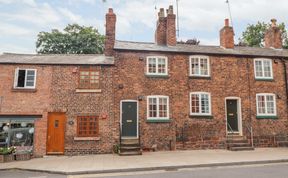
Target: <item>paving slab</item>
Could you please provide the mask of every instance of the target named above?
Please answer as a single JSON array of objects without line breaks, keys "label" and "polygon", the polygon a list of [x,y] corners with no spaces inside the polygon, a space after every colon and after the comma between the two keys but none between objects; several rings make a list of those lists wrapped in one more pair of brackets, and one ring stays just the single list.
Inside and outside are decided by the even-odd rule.
[{"label": "paving slab", "polygon": [[227,166],[249,164],[260,164],[269,163],[288,162],[288,148],[258,148],[253,151],[242,151],[234,152],[226,150],[202,150],[180,151],[152,152],[144,152],[143,155],[137,156],[119,156],[115,154],[94,155],[80,156],[46,156],[43,158],[37,158],[26,161],[18,161],[7,163],[0,163],[0,170],[14,169],[29,170],[65,174],[73,175],[74,174],[101,173],[123,172],[138,171],[159,170],[175,168],[205,167],[218,166]]}]

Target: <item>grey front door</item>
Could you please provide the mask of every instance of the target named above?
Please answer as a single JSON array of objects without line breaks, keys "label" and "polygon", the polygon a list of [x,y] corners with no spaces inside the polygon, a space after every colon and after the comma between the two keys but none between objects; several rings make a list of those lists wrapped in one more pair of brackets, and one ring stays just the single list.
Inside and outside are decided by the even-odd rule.
[{"label": "grey front door", "polygon": [[122,112],[121,110],[122,118],[122,137],[137,137],[137,125],[138,119],[137,108],[137,102],[135,101],[122,101]]},{"label": "grey front door", "polygon": [[238,123],[238,114],[237,110],[238,112],[237,100],[235,99],[228,99],[227,101],[226,99],[227,115],[227,130],[230,132],[239,132]]}]

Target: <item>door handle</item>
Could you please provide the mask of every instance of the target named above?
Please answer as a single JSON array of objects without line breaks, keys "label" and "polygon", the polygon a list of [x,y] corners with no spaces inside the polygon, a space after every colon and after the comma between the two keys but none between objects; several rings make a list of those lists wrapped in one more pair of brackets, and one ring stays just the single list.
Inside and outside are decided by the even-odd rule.
[{"label": "door handle", "polygon": [[132,123],[132,120],[126,120],[127,123]]}]

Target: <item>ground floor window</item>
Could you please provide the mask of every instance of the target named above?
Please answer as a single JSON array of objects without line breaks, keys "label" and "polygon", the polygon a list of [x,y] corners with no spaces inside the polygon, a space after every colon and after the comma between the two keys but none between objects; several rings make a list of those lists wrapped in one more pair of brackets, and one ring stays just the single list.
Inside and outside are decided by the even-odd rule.
[{"label": "ground floor window", "polygon": [[0,147],[7,147],[16,146],[19,151],[18,146],[20,149],[24,149],[32,152],[33,148],[34,128],[34,120],[30,120],[18,118],[6,119],[0,118]]},{"label": "ground floor window", "polygon": [[97,137],[99,133],[99,118],[96,116],[78,116],[77,119],[77,136],[80,137]]},{"label": "ground floor window", "polygon": [[148,114],[147,115],[147,119],[169,119],[169,97],[167,96],[148,96],[147,99],[147,110]]},{"label": "ground floor window", "polygon": [[204,92],[191,92],[190,95],[190,115],[211,115],[211,100],[210,93]]},{"label": "ground floor window", "polygon": [[263,93],[256,95],[257,111],[257,116],[276,116],[276,105],[275,94]]}]

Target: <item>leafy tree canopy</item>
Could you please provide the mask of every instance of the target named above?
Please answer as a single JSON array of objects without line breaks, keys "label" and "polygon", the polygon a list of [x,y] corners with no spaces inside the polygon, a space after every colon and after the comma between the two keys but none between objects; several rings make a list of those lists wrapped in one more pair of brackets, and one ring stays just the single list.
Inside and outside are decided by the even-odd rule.
[{"label": "leafy tree canopy", "polygon": [[58,29],[54,29],[50,32],[39,32],[38,37],[36,44],[36,49],[37,53],[42,54],[99,54],[103,53],[104,45],[104,36],[99,33],[97,29],[90,27],[81,26],[77,24],[69,24],[64,28],[63,32],[59,31]]},{"label": "leafy tree canopy", "polygon": [[[271,24],[267,24],[263,22],[259,22],[256,24],[249,24],[246,29],[242,34],[242,35],[239,39],[239,45],[244,45],[254,47],[263,47],[264,45],[264,39],[265,33],[268,28],[270,28]],[[283,49],[284,48],[288,49],[288,42],[287,31],[284,23],[281,23],[278,25],[282,32],[283,45]]]}]

